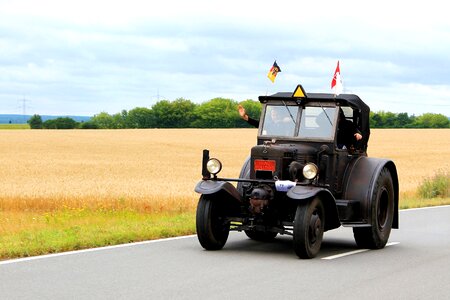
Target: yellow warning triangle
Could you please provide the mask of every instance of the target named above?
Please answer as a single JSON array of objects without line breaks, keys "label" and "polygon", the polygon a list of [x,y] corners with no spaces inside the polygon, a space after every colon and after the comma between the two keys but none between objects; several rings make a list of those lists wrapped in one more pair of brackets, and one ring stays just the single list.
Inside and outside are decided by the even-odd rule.
[{"label": "yellow warning triangle", "polygon": [[307,97],[306,93],[303,88],[300,84],[298,84],[292,96],[292,97],[305,98]]}]

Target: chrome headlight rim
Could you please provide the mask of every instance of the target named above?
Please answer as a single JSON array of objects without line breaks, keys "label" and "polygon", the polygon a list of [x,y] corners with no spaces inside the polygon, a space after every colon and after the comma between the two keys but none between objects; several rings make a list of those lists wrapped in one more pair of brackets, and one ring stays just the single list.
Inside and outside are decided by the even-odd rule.
[{"label": "chrome headlight rim", "polygon": [[216,175],[220,172],[222,168],[222,164],[218,159],[214,158],[210,158],[207,163],[206,166],[208,172],[214,175]]},{"label": "chrome headlight rim", "polygon": [[304,177],[309,180],[315,179],[318,173],[318,166],[313,163],[308,163],[303,167],[303,171],[302,172]]}]

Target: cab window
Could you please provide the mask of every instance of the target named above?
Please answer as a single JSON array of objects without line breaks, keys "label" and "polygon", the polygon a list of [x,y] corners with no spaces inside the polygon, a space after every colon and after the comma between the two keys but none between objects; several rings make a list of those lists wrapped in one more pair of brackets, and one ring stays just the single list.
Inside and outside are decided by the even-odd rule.
[{"label": "cab window", "polygon": [[336,117],[337,111],[337,107],[316,107],[308,106],[303,109],[301,118],[299,134],[299,138],[310,139],[321,139],[332,140],[334,137],[334,125]]},{"label": "cab window", "polygon": [[298,111],[299,111],[298,106],[267,105],[262,129],[262,135],[273,136],[280,136],[293,137],[295,133],[296,122]]}]

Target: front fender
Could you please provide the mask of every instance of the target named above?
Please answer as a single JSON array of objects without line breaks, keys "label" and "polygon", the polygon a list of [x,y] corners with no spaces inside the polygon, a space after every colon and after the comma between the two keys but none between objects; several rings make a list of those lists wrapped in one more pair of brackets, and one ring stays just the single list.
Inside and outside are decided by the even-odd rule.
[{"label": "front fender", "polygon": [[209,195],[216,194],[222,192],[224,192],[239,202],[241,202],[241,197],[237,190],[231,183],[224,181],[202,180],[202,181],[198,182],[196,186],[195,187],[195,192],[199,193],[200,194]]},{"label": "front fender", "polygon": [[287,192],[287,196],[292,199],[298,200],[309,199],[315,196],[320,192],[324,192],[328,193],[333,197],[329,191],[323,188],[311,186],[295,186]]},{"label": "front fender", "polygon": [[307,200],[311,199],[315,197],[319,197],[322,202],[324,206],[325,212],[325,231],[331,229],[338,228],[341,224],[339,218],[337,209],[335,199],[331,192],[324,188],[317,187],[311,186],[295,186],[288,191],[287,194],[288,197],[295,200]]}]

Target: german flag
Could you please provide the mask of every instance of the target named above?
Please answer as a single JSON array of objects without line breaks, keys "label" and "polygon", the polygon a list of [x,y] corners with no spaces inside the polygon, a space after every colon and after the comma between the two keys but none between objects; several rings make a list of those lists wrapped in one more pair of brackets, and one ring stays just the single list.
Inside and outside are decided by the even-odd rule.
[{"label": "german flag", "polygon": [[271,68],[268,73],[268,78],[274,83],[276,77],[279,72],[281,72],[281,70],[277,64],[275,59],[272,67]]}]

